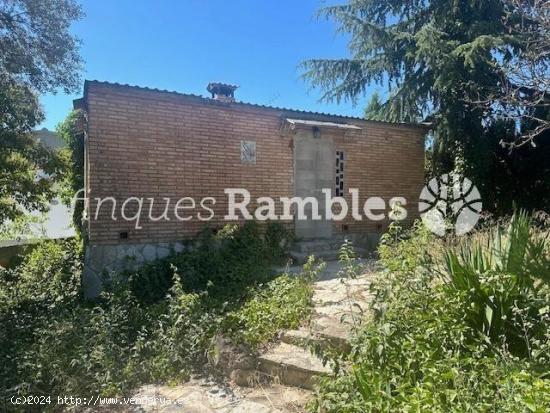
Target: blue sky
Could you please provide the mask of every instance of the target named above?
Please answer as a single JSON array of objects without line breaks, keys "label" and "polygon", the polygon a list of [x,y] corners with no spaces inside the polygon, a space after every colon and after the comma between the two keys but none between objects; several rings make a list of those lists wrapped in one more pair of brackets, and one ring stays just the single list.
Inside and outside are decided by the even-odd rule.
[{"label": "blue sky", "polygon": [[[255,103],[309,110],[361,116],[366,98],[355,108],[349,103],[332,104],[319,103],[321,92],[310,87],[300,76],[299,63],[308,58],[347,56],[346,38],[335,34],[335,25],[331,22],[315,18],[315,13],[324,3],[320,0],[281,0],[275,1],[253,0],[148,0],[81,0],[86,15],[83,20],[74,24],[73,31],[83,42],[81,54],[86,63],[83,78],[133,84],[207,96],[206,85],[213,80],[241,85],[235,94],[238,100]],[[72,109],[72,100],[80,95],[69,96],[61,93],[56,95],[46,95],[40,98],[46,114],[46,121],[41,125],[52,129]]]}]

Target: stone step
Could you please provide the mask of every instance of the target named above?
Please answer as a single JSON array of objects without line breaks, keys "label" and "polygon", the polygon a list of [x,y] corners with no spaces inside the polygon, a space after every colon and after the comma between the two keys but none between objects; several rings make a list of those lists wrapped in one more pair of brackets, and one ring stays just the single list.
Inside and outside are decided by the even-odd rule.
[{"label": "stone step", "polygon": [[304,327],[297,330],[286,330],[281,336],[281,340],[285,343],[294,345],[299,347],[308,348],[315,346],[323,350],[329,348],[334,349],[346,354],[351,351],[351,344],[350,340],[351,334],[351,329],[347,325],[340,323],[336,320],[329,320],[321,319],[318,325],[316,322],[312,328],[308,328]]},{"label": "stone step", "polygon": [[283,333],[281,337],[281,342],[304,348],[310,348],[313,346],[323,350],[334,349],[344,354],[348,354],[351,350],[350,340],[348,335],[333,334],[332,332],[325,332],[323,331],[315,332],[304,330],[288,330]]},{"label": "stone step", "polygon": [[293,244],[291,249],[298,252],[309,253],[332,250],[337,250],[341,247],[344,242],[344,239],[330,239],[326,240],[318,240],[300,241]]},{"label": "stone step", "polygon": [[351,351],[351,344],[350,340],[352,336],[352,327],[349,323],[344,323],[339,319],[332,317],[316,317],[313,322],[315,334],[323,341],[332,347],[337,349],[346,354]]},{"label": "stone step", "polygon": [[[302,252],[294,250],[290,250],[290,255],[293,260],[294,264],[299,265],[306,263],[309,256],[312,255],[316,258],[325,261],[333,261],[338,260],[339,256],[339,249],[333,249],[331,250],[324,250],[313,252]],[[358,257],[362,257],[367,254],[367,250],[362,248],[354,247],[354,250]]]},{"label": "stone step", "polygon": [[281,337],[281,341],[288,344],[294,345],[299,347],[306,348],[314,341],[315,341],[316,337],[309,329],[305,328],[301,328],[296,330],[290,330],[284,331]]},{"label": "stone step", "polygon": [[324,366],[321,360],[306,349],[287,343],[282,342],[258,357],[258,370],[263,373],[273,378],[278,379],[281,384],[308,389],[312,389],[316,379],[321,376],[329,374],[331,370],[328,366]]}]

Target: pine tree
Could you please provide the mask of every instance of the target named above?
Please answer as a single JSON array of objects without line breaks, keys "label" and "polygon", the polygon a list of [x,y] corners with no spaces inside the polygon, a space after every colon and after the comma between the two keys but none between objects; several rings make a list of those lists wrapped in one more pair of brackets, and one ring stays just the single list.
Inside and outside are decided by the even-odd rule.
[{"label": "pine tree", "polygon": [[480,91],[497,87],[502,74],[498,63],[510,58],[510,51],[519,46],[516,40],[508,34],[503,23],[506,8],[502,0],[350,0],[347,4],[323,8],[319,15],[335,20],[339,31],[352,35],[349,44],[351,57],[338,59],[315,59],[304,62],[305,76],[313,85],[324,90],[323,98],[328,101],[345,99],[357,102],[369,85],[376,84],[387,86],[390,95],[377,112],[390,120],[428,120],[434,123],[433,165],[436,173],[459,169],[474,175],[478,152],[475,140],[483,138],[485,113],[483,109],[464,103],[479,95]]},{"label": "pine tree", "polygon": [[378,92],[374,92],[365,110],[365,119],[370,120],[383,120],[383,116],[381,112],[383,105],[383,103]]}]

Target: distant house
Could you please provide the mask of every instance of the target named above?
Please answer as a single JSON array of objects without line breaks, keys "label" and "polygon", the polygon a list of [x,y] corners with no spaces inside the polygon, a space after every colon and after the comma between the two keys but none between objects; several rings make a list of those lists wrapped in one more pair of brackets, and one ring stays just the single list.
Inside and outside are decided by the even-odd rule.
[{"label": "distant house", "polygon": [[[85,138],[85,186],[88,199],[113,197],[120,203],[129,197],[153,198],[161,201],[165,197],[190,197],[197,201],[206,197],[216,198],[216,204],[208,204],[215,216],[208,224],[214,227],[225,225],[228,206],[227,188],[247,188],[253,201],[259,197],[323,197],[322,188],[331,188],[333,196],[343,197],[352,205],[349,187],[358,189],[362,205],[367,197],[379,197],[389,202],[390,198],[403,197],[409,201],[409,221],[416,216],[416,204],[424,179],[424,137],[427,131],[423,125],[386,123],[358,118],[296,110],[239,102],[234,99],[235,86],[217,83],[209,84],[210,98],[161,90],[95,81],[85,81],[83,97],[74,104],[86,113]],[[199,219],[151,221],[145,218],[147,211],[143,211],[139,229],[132,220],[113,219],[111,208],[90,203],[88,210],[86,265],[85,281],[92,294],[100,288],[98,275],[103,269],[119,269],[125,256],[132,256],[139,262],[166,255],[168,248],[183,239],[194,237],[206,224]],[[299,239],[310,242],[351,237],[359,245],[368,246],[377,240],[390,221],[373,222],[366,219],[359,221],[350,216],[342,221],[288,219],[283,222]],[[153,205],[154,216],[162,215],[164,206],[160,202]],[[277,213],[281,213],[281,206],[277,205]]]},{"label": "distant house", "polygon": [[64,147],[65,143],[58,134],[45,128],[40,129],[34,132],[35,135],[43,145],[52,149],[60,149]]}]

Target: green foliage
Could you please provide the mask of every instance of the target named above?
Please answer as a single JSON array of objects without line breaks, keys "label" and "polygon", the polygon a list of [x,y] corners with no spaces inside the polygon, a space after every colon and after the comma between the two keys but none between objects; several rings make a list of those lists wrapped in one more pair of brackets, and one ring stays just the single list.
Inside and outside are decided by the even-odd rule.
[{"label": "green foliage", "polygon": [[23,241],[21,240],[30,241],[37,240],[41,237],[44,238],[46,234],[45,224],[47,220],[47,215],[44,213],[40,214],[29,214],[19,215],[11,221],[7,221],[0,225],[0,240],[9,240],[11,241],[16,240]]},{"label": "green foliage", "polygon": [[6,298],[0,304],[0,308],[7,308],[15,303],[20,305],[26,303],[30,305],[41,304],[55,305],[68,299],[73,300],[79,295],[81,264],[81,250],[77,238],[57,241],[45,241],[35,246],[28,246],[30,250],[24,260],[16,269],[0,270],[0,289]]},{"label": "green foliage", "polygon": [[257,287],[248,301],[240,308],[228,314],[223,326],[228,335],[237,343],[245,344],[253,350],[273,339],[280,330],[297,328],[310,314],[312,307],[312,292],[309,279],[299,276],[285,275],[280,276],[264,285]]},{"label": "green foliage", "polygon": [[[518,147],[511,151],[508,147],[503,147],[502,143],[512,144],[516,141],[517,135],[514,123],[497,122],[484,139],[476,143],[480,168],[479,173],[483,175],[482,179],[476,179],[476,185],[481,189],[484,208],[498,215],[511,215],[515,208],[519,207],[531,211],[550,211],[550,163],[546,161],[550,156],[550,131],[543,132],[532,143],[537,146],[527,145]],[[549,114],[539,113],[534,116],[543,119],[550,118]],[[529,126],[521,129],[529,130]]]},{"label": "green foliage", "polygon": [[[82,198],[84,194],[78,192],[84,189],[84,136],[78,125],[83,115],[80,110],[72,110],[64,121],[58,124],[56,128],[56,132],[61,139],[65,142],[66,148],[62,150],[62,154],[65,158],[68,166],[62,185],[62,198],[65,204],[71,206],[73,198],[78,195]],[[79,201],[74,206],[73,217],[73,224],[77,231],[81,233],[82,227],[82,220],[84,208],[84,201]]]},{"label": "green foliage", "polygon": [[504,339],[510,350],[523,356],[530,355],[531,348],[530,339],[545,330],[541,327],[550,321],[546,309],[550,299],[550,246],[547,240],[548,233],[544,237],[533,227],[531,218],[524,212],[516,212],[504,230],[500,225],[486,233],[477,234],[471,239],[456,248],[446,250],[444,279],[450,289],[465,300],[465,316],[471,327],[477,330],[494,343]]},{"label": "green foliage", "polygon": [[179,275],[174,271],[173,282],[164,305],[166,309],[152,325],[152,334],[147,334],[147,330],[141,330],[134,344],[135,351],[125,369],[138,377],[140,383],[161,382],[180,382],[187,379],[192,367],[205,361],[205,353],[209,340],[214,334],[217,328],[217,321],[216,314],[206,306],[200,294],[192,293],[188,294],[183,291]]},{"label": "green foliage", "polygon": [[72,0],[56,0],[47,3],[34,0],[0,2],[0,55],[0,146],[0,226],[7,220],[15,220],[27,210],[46,211],[48,201],[55,196],[54,183],[59,180],[65,165],[58,154],[37,142],[31,131],[44,119],[37,97],[37,92],[56,92],[59,87],[68,92],[76,91],[81,60],[78,55],[78,41],[69,32],[70,24],[82,16],[81,8]]},{"label": "green foliage", "polygon": [[[339,363],[351,366],[322,381],[310,406],[310,411],[330,413],[405,411],[464,412],[494,411],[503,412],[544,412],[550,410],[550,380],[547,374],[550,367],[550,325],[547,288],[542,282],[541,269],[548,271],[548,265],[541,266],[548,258],[548,251],[539,255],[546,235],[538,233],[525,214],[517,214],[505,232],[495,227],[489,240],[482,234],[474,234],[459,247],[437,239],[424,242],[423,229],[417,226],[403,235],[391,230],[381,254],[390,271],[381,273],[371,286],[374,297],[372,305],[373,319],[367,320],[353,341],[351,355]],[[537,278],[530,292],[518,297],[509,316],[510,327],[522,336],[523,347],[530,351],[517,351],[511,339],[490,341],[480,331],[480,326],[473,322],[470,313],[477,304],[475,281],[468,279],[472,288],[455,288],[447,273],[447,282],[442,282],[434,275],[441,270],[442,254],[432,254],[435,244],[450,255],[455,254],[461,267],[492,268],[491,281],[493,296],[487,298],[490,303],[500,302],[507,293],[514,294],[514,288],[509,291],[511,275]],[[457,251],[472,251],[463,258]],[[402,259],[408,259],[408,264],[398,265]],[[481,247],[483,252],[473,253]]]},{"label": "green foliage", "polygon": [[357,255],[354,250],[351,240],[346,239],[341,246],[339,250],[338,256],[341,267],[338,274],[340,278],[345,279],[356,279],[361,273],[362,268],[358,264],[357,259]]},{"label": "green foliage", "polygon": [[269,221],[266,227],[265,236],[266,247],[268,254],[276,258],[274,259],[285,259],[288,257],[288,253],[291,244],[294,238],[292,233],[286,229],[283,225],[277,222]]},{"label": "green foliage", "polygon": [[[78,301],[71,306],[64,306],[44,312],[23,328],[32,333],[26,351],[15,358],[19,363],[18,376],[6,376],[3,380],[9,379],[9,383],[18,385],[25,383],[23,387],[4,390],[7,395],[15,393],[45,395],[76,394],[87,392],[103,395],[118,395],[135,383],[135,376],[125,369],[127,363],[132,354],[132,344],[137,331],[141,329],[143,315],[134,299],[126,292],[121,290],[114,293],[105,293],[101,302],[93,306]],[[15,343],[18,348],[23,344],[19,341]]]},{"label": "green foliage", "polygon": [[270,274],[269,268],[271,263],[278,257],[271,255],[279,251],[270,249],[262,237],[257,223],[250,221],[241,226],[233,225],[227,225],[214,235],[212,231],[208,228],[201,233],[196,244],[189,249],[177,254],[173,254],[166,259],[158,260],[147,264],[135,272],[128,274],[133,293],[141,300],[149,302],[164,298],[172,282],[172,274],[171,265],[175,266],[182,279],[183,290],[191,292],[208,290],[209,294],[220,297],[237,295],[252,284],[267,280]]},{"label": "green foliage", "polygon": [[70,33],[70,27],[73,22],[81,19],[83,15],[81,7],[73,0],[53,0],[47,3],[37,0],[12,0],[0,3],[0,24],[3,28],[0,39],[0,52],[3,57],[0,62],[0,73],[9,75],[12,79],[25,84],[42,93],[54,93],[61,87],[65,93],[75,92],[79,85],[79,77],[78,73],[81,67],[82,61],[79,55],[79,40]]},{"label": "green foliage", "polygon": [[[357,103],[371,87],[386,86],[383,100],[374,95],[366,110],[366,119],[404,122],[430,121],[434,133],[429,142],[429,175],[436,176],[453,171],[465,173],[480,189],[486,210],[510,214],[513,199],[526,209],[547,209],[550,201],[548,162],[550,147],[548,133],[544,133],[535,140],[536,147],[526,146],[512,153],[500,143],[517,142],[519,136],[534,130],[539,123],[510,121],[502,112],[515,118],[519,112],[535,119],[548,119],[548,109],[539,104],[536,114],[521,107],[522,99],[539,96],[523,89],[540,90],[538,83],[530,83],[529,88],[515,87],[521,76],[507,78],[507,64],[525,55],[533,42],[524,34],[529,33],[541,38],[541,24],[535,19],[527,19],[520,14],[530,9],[521,2],[514,8],[509,1],[497,0],[446,0],[422,1],[346,0],[344,4],[322,7],[319,16],[335,21],[338,32],[349,35],[349,57],[312,59],[303,64],[304,76],[312,85],[324,91],[324,99],[329,101],[347,99]],[[509,93],[513,95],[512,103],[502,105],[489,98],[486,108],[474,103],[487,96],[501,96]],[[548,57],[541,57],[537,63],[547,68]],[[522,89],[522,98],[511,92]],[[547,70],[540,70],[542,77],[547,76]]]},{"label": "green foliage", "polygon": [[316,263],[312,255],[303,267],[301,273],[296,275],[283,274],[272,280],[253,288],[244,304],[240,307],[229,312],[222,323],[222,329],[234,342],[247,345],[251,350],[256,350],[262,345],[273,339],[280,330],[297,328],[303,322],[308,319],[313,307],[312,300],[312,292],[311,284],[325,267],[324,263]]},{"label": "green foliage", "polygon": [[[36,96],[32,91],[17,83],[0,73],[0,226],[8,220],[13,221],[24,215],[25,211],[38,210],[43,212],[47,210],[47,202],[54,197],[55,193],[53,184],[65,168],[61,157],[54,151],[40,144],[32,133],[33,128],[39,124],[43,119]],[[49,174],[48,178],[40,173]]]},{"label": "green foliage", "polygon": [[383,112],[383,103],[378,92],[374,92],[365,110],[364,117],[368,120],[385,121],[387,120]]},{"label": "green foliage", "polygon": [[[428,2],[395,1],[390,3],[377,0],[362,1],[350,0],[347,4],[325,7],[319,12],[321,16],[335,20],[340,32],[350,33],[352,38],[350,45],[351,58],[337,59],[316,59],[305,62],[306,76],[315,85],[325,89],[325,99],[357,99],[370,83],[387,83],[393,90],[388,101],[383,105],[385,110],[401,120],[415,120],[418,113],[457,110],[460,103],[450,101],[472,90],[481,82],[494,82],[498,80],[494,75],[498,70],[495,59],[490,55],[493,48],[500,46],[507,37],[501,19],[504,13],[503,3],[498,0],[484,2],[472,1],[457,3],[447,0]],[[458,86],[466,79],[474,82],[468,90],[459,90]]]},{"label": "green foliage", "polygon": [[416,221],[411,229],[403,229],[396,220],[390,224],[386,233],[382,237],[378,247],[378,251],[381,261],[387,269],[393,272],[401,272],[407,274],[414,272],[419,267],[429,261],[434,251],[430,246],[436,247],[434,240],[434,235],[423,225],[421,221]]},{"label": "green foliage", "polygon": [[[80,298],[80,278],[81,260],[79,244],[75,239],[57,242],[47,241],[35,246],[18,267],[0,271],[0,361],[3,367],[3,372],[0,376],[0,388],[2,393],[17,384],[24,385],[20,390],[25,393],[30,379],[35,377],[37,390],[47,385],[42,380],[46,368],[51,366],[42,366],[40,359],[52,356],[56,348],[49,347],[49,339],[62,340],[52,332],[52,328],[59,327],[55,330],[61,337],[67,329],[67,323],[61,321],[66,314],[73,318],[72,310]],[[67,343],[59,341],[64,347]]]},{"label": "green foliage", "polygon": [[[268,256],[257,226],[251,224],[243,226],[228,226],[214,235],[209,231],[205,231],[196,247],[156,262],[142,271],[130,275],[130,285],[123,274],[112,274],[113,280],[97,302],[86,302],[81,295],[81,245],[77,239],[58,242],[42,242],[26,255],[17,267],[0,272],[0,400],[15,395],[37,395],[98,394],[104,396],[124,395],[137,386],[146,383],[179,383],[187,379],[194,368],[203,368],[212,337],[220,333],[228,333],[237,341],[254,347],[262,344],[274,337],[279,329],[297,326],[311,311],[311,281],[316,273],[312,263],[305,266],[303,274],[293,277],[286,275],[278,277],[269,274],[268,263],[274,258]],[[141,277],[142,286],[131,277]]]}]

